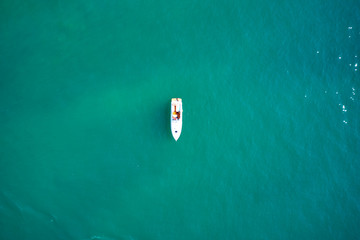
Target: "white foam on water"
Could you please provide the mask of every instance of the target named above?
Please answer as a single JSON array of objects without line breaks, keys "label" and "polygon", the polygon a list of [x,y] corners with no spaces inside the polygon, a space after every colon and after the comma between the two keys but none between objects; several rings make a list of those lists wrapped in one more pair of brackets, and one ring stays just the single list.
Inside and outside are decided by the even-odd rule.
[{"label": "white foam on water", "polygon": [[345,105],[342,106],[342,111],[345,112],[347,112],[346,107],[345,109]]}]

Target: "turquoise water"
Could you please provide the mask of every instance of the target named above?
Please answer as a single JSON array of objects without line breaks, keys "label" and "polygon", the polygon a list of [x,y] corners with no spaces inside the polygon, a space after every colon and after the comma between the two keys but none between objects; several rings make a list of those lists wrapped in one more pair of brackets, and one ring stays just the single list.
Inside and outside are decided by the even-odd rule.
[{"label": "turquoise water", "polygon": [[[359,239],[360,233],[360,83],[358,63],[360,58],[360,6],[358,1],[322,1],[318,0],[292,1],[155,1],[6,1],[0,3],[0,239],[271,239]],[[173,140],[170,130],[170,101],[171,97],[181,97],[183,101],[183,132],[177,143]]]}]

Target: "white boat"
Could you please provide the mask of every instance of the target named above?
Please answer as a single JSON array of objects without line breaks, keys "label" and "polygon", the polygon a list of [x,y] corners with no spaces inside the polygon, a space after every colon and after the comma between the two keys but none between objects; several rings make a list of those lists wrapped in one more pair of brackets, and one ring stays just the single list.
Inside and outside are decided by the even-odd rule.
[{"label": "white boat", "polygon": [[177,141],[180,136],[182,128],[182,111],[183,113],[182,104],[182,99],[180,98],[172,98],[171,101],[171,114],[170,118],[171,126],[171,131],[174,138]]}]

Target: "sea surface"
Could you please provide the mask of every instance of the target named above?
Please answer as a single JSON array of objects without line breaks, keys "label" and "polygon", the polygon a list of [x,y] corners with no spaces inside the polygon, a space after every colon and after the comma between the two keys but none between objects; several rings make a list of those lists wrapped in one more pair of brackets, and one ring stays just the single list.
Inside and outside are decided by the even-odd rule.
[{"label": "sea surface", "polygon": [[[59,239],[102,240],[167,239],[360,239],[360,0],[327,0],[261,1],[257,0],[161,1],[123,0],[96,1],[90,0],[37,1],[1,0],[0,5],[0,239]],[[177,96],[183,99],[183,131],[176,143],[170,133],[170,99]]]}]

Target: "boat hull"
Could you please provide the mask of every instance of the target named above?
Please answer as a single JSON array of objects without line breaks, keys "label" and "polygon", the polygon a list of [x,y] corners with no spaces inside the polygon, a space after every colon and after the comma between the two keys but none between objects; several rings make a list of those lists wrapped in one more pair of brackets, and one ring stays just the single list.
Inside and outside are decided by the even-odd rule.
[{"label": "boat hull", "polygon": [[171,103],[170,121],[171,125],[171,131],[173,136],[176,141],[178,140],[181,134],[182,128],[182,111],[183,113],[182,104],[182,99],[180,98],[172,98]]}]

